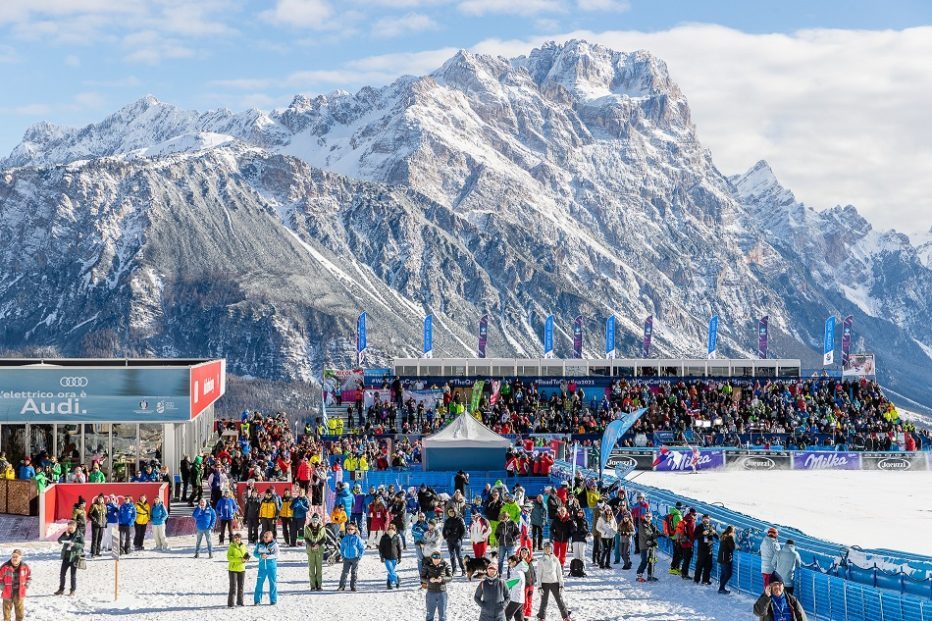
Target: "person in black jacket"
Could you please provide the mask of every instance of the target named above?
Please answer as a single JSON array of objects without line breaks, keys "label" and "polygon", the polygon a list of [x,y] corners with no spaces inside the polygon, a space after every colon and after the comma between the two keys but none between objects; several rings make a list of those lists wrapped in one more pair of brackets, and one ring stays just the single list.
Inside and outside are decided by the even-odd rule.
[{"label": "person in black jacket", "polygon": [[380,559],[385,565],[387,572],[387,589],[391,590],[393,586],[400,589],[400,580],[396,572],[396,568],[401,559],[402,551],[401,540],[397,533],[397,529],[394,524],[390,524],[387,529],[386,533],[382,535],[378,547]]},{"label": "person in black jacket", "polygon": [[561,565],[565,565],[566,553],[568,544],[575,525],[574,521],[567,511],[565,507],[561,506],[557,512],[557,516],[551,523],[550,532],[553,543],[554,554],[560,561]]},{"label": "person in black jacket", "polygon": [[715,540],[720,538],[713,524],[709,515],[703,515],[700,523],[695,530],[694,539],[697,545],[697,558],[694,576],[694,582],[698,584],[711,585],[711,574],[713,563],[713,548]]},{"label": "person in black jacket", "polygon": [[447,518],[443,526],[442,535],[447,544],[450,556],[450,562],[453,573],[458,565],[461,571],[461,575],[465,575],[465,567],[462,556],[462,542],[466,533],[466,528],[464,520],[456,514],[455,510],[452,507],[447,510]]},{"label": "person in black jacket", "polygon": [[721,536],[718,553],[718,562],[720,566],[720,584],[718,592],[722,594],[730,594],[726,587],[732,576],[733,566],[733,556],[736,548],[734,536],[734,527],[730,525],[725,528]]},{"label": "person in black jacket", "polygon": [[511,518],[507,512],[502,511],[500,515],[501,520],[495,530],[495,534],[498,545],[498,571],[501,573],[505,561],[515,553],[520,537],[520,528]]},{"label": "person in black jacket", "polygon": [[445,621],[446,617],[447,596],[446,585],[452,578],[452,572],[449,565],[443,560],[440,552],[434,551],[428,560],[424,562],[420,575],[421,579],[421,588],[427,590],[426,597],[426,621],[434,621],[435,614],[439,613],[440,620]]},{"label": "person in black jacket", "polygon": [[188,488],[190,484],[191,464],[190,460],[186,454],[180,462],[180,473],[182,485],[182,489],[180,499],[187,499],[188,495]]},{"label": "person in black jacket", "polygon": [[510,602],[509,591],[504,581],[499,577],[499,573],[494,565],[490,565],[485,579],[480,582],[474,595],[474,602],[480,606],[480,614],[479,621],[504,621],[506,608]]},{"label": "person in black jacket", "polygon": [[245,519],[247,527],[247,536],[249,544],[254,544],[258,543],[259,535],[259,526],[260,524],[259,511],[261,500],[255,488],[247,490],[245,505]]},{"label": "person in black jacket", "polygon": [[454,487],[456,491],[460,491],[466,497],[466,491],[465,489],[469,482],[469,474],[465,472],[461,468],[457,473],[454,478]]},{"label": "person in black jacket", "polygon": [[58,543],[62,545],[61,556],[60,583],[55,595],[61,595],[65,592],[66,576],[70,570],[70,590],[69,595],[74,596],[76,589],[76,571],[79,559],[83,556],[84,548],[84,533],[77,530],[77,523],[73,520],[69,520],[65,531],[58,538]]}]

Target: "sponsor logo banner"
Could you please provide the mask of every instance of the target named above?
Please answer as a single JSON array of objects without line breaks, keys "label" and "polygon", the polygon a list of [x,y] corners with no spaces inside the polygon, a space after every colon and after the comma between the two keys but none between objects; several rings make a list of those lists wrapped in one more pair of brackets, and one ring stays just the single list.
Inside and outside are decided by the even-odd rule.
[{"label": "sponsor logo banner", "polygon": [[486,314],[481,317],[479,325],[479,330],[478,347],[477,358],[486,358],[488,331],[488,315]]},{"label": "sponsor logo banner", "polygon": [[843,319],[842,342],[842,365],[844,369],[848,364],[853,324],[853,315],[848,315]]},{"label": "sponsor logo banner", "polygon": [[707,353],[709,358],[713,357],[717,349],[717,334],[719,321],[719,317],[715,314],[710,320],[708,332]]},{"label": "sponsor logo banner", "polygon": [[606,320],[605,331],[605,348],[606,358],[611,359],[615,358],[615,341],[616,319],[614,315],[612,315]]},{"label": "sponsor logo banner", "polygon": [[793,452],[792,457],[792,468],[800,470],[861,470],[861,454],[853,452],[831,452],[827,451],[817,452],[803,451],[805,452]]},{"label": "sponsor logo banner", "polygon": [[874,354],[855,353],[849,355],[846,363],[843,368],[843,376],[850,377],[850,376],[859,377],[868,377],[876,375],[876,368]]},{"label": "sponsor logo banner", "polygon": [[432,315],[428,314],[425,318],[423,324],[423,358],[432,358]]},{"label": "sponsor logo banner", "polygon": [[425,410],[432,410],[436,409],[438,402],[442,402],[443,394],[443,390],[403,390],[403,398],[406,403],[410,399],[414,401],[415,405],[423,403]]},{"label": "sponsor logo banner", "polygon": [[738,468],[750,471],[764,471],[786,469],[790,468],[791,460],[790,453],[786,452],[766,451],[761,452],[747,453],[729,453],[727,459],[727,464],[737,466]]},{"label": "sponsor logo banner", "polygon": [[[195,418],[208,407],[219,399],[225,392],[225,360],[217,360],[192,367],[190,374],[190,418]],[[160,407],[156,403],[157,413]]]},{"label": "sponsor logo banner", "polygon": [[691,471],[695,460],[696,470],[719,468],[725,466],[725,458],[724,451],[720,450],[703,450],[699,451],[698,460],[694,459],[694,453],[690,450],[673,449],[668,452],[655,467],[655,471]]},{"label": "sponsor logo banner", "polygon": [[918,453],[886,452],[874,452],[870,453],[862,453],[862,459],[863,469],[868,470],[876,470],[896,472],[897,471],[913,471],[915,470],[924,471],[928,468],[928,464],[924,454]]},{"label": "sponsor logo banner", "polygon": [[653,316],[651,315],[646,318],[644,325],[642,347],[642,354],[643,358],[649,358],[652,340],[653,322]]},{"label": "sponsor logo banner", "polygon": [[333,405],[339,401],[344,403],[355,402],[363,389],[365,376],[361,369],[324,369],[322,380],[322,394],[325,406]]},{"label": "sponsor logo banner", "polygon": [[[161,422],[184,421],[191,419],[191,371],[187,368],[120,368],[98,369],[76,367],[31,368],[0,368],[0,422],[68,423],[75,422]],[[216,365],[221,371],[218,376],[213,365],[205,373],[206,382],[198,385],[199,397],[198,406],[220,396],[223,390],[222,364],[216,360]]]},{"label": "sponsor logo banner", "polygon": [[554,315],[549,315],[545,321],[544,336],[544,357],[549,358],[553,357],[554,339]]},{"label": "sponsor logo banner", "polygon": [[378,404],[390,404],[391,400],[391,389],[378,389],[370,388],[363,391],[363,405],[366,409]]},{"label": "sponsor logo banner", "polygon": [[606,467],[613,469],[620,466],[626,468],[633,465],[636,470],[651,470],[654,458],[655,452],[649,449],[617,449],[612,451],[606,463]]},{"label": "sponsor logo banner", "polygon": [[578,359],[582,358],[583,336],[583,318],[581,314],[574,319],[573,330],[573,358]]},{"label": "sponsor logo banner", "polygon": [[767,359],[768,355],[769,318],[769,316],[764,316],[759,320],[758,331],[758,358],[763,359]]},{"label": "sponsor logo banner", "polygon": [[836,318],[834,315],[827,318],[825,323],[823,349],[823,365],[828,366],[834,364],[835,332]]}]

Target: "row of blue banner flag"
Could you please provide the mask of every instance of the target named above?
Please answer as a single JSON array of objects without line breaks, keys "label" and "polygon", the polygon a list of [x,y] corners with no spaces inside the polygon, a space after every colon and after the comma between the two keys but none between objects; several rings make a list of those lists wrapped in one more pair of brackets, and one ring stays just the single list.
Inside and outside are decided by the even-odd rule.
[{"label": "row of blue banner flag", "polygon": [[[823,366],[834,365],[836,318],[833,314],[825,321],[823,344]],[[358,316],[356,337],[357,365],[362,366],[367,345],[366,322],[367,316],[365,311]],[[853,316],[847,315],[842,322],[841,362],[843,367],[847,365],[850,351],[853,322]],[[615,336],[616,332],[616,319],[613,314],[605,320],[605,358],[613,360],[616,356]],[[769,316],[762,316],[758,322],[758,359],[768,359],[769,331]],[[583,343],[584,317],[578,314],[573,321],[573,358],[583,358]],[[433,316],[428,314],[423,321],[423,358],[433,358]],[[554,316],[550,315],[545,319],[543,341],[545,358],[554,358]],[[485,358],[487,354],[489,315],[484,313],[479,322],[477,358]],[[707,342],[707,355],[710,359],[715,357],[717,350],[719,319],[718,315],[713,315],[709,322]],[[649,358],[653,333],[653,315],[649,315],[643,323],[642,358]]]}]

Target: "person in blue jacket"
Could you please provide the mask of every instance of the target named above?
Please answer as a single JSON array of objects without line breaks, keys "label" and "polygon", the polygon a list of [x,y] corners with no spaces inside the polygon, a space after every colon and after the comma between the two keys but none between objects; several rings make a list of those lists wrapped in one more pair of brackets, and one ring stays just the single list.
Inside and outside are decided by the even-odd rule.
[{"label": "person in blue jacket", "polygon": [[358,565],[365,551],[365,544],[359,534],[355,524],[349,523],[346,526],[346,532],[340,544],[340,553],[343,559],[343,566],[338,590],[343,591],[345,590],[347,576],[350,575],[350,587],[352,591],[356,591],[356,586],[358,569]]},{"label": "person in blue jacket", "polygon": [[18,478],[24,480],[30,480],[35,478],[36,472],[34,468],[31,464],[31,458],[26,457],[21,463],[18,469]]},{"label": "person in blue jacket", "polygon": [[292,499],[291,505],[292,517],[292,527],[289,533],[289,539],[288,544],[294,548],[297,544],[298,534],[303,532],[310,506],[305,490],[299,487],[297,496]]},{"label": "person in blue jacket", "polygon": [[352,512],[354,501],[354,496],[349,487],[349,483],[345,483],[340,484],[340,488],[337,492],[335,502],[343,504],[347,516],[350,516]]},{"label": "person in blue jacket", "polygon": [[132,496],[126,496],[119,507],[118,514],[119,542],[120,552],[123,555],[128,555],[131,550],[131,536],[133,532],[137,515]]},{"label": "person in blue jacket", "polygon": [[119,543],[119,505],[115,495],[111,494],[107,499],[106,508],[107,506],[107,528],[104,534],[103,547],[111,551],[118,549]]},{"label": "person in blue jacket", "polygon": [[153,538],[156,550],[161,551],[169,551],[166,535],[166,522],[170,513],[162,500],[158,495],[154,498],[150,513],[150,522],[152,525]]},{"label": "person in blue jacket", "polygon": [[224,542],[224,535],[225,531],[229,531],[229,535],[231,542],[233,535],[233,521],[235,517],[239,512],[239,507],[230,490],[228,489],[223,492],[223,496],[218,501],[216,507],[216,512],[220,522],[219,535],[219,542],[222,546]]},{"label": "person in blue jacket", "polygon": [[216,511],[208,505],[207,500],[202,498],[192,513],[195,523],[197,535],[194,558],[198,558],[202,539],[206,537],[208,554],[208,558],[212,558],[212,552],[211,531],[216,524],[217,516]]},{"label": "person in blue jacket", "polygon": [[418,575],[420,575],[423,568],[424,559],[423,546],[423,540],[424,534],[428,529],[428,524],[425,513],[418,512],[416,519],[412,525],[411,530],[418,566]]},{"label": "person in blue jacket", "polygon": [[258,559],[258,575],[254,595],[254,604],[258,606],[261,602],[265,581],[268,580],[270,604],[274,606],[277,602],[277,558],[279,551],[279,547],[271,531],[265,531],[262,535],[260,542],[256,545],[253,556]]},{"label": "person in blue jacket", "polygon": [[350,515],[350,521],[354,523],[359,531],[361,532],[362,520],[363,516],[366,512],[366,495],[363,493],[360,485],[356,484],[353,489],[353,494],[354,498],[352,508]]}]

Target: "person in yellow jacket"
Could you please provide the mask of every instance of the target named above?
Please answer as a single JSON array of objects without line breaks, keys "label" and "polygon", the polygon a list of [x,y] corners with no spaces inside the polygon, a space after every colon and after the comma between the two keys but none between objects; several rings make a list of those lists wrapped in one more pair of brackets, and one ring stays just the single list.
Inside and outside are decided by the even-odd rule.
[{"label": "person in yellow jacket", "polygon": [[322,460],[322,456],[318,453],[316,453],[311,456],[309,460],[311,464],[316,465],[320,464]]},{"label": "person in yellow jacket", "polygon": [[146,529],[150,519],[150,514],[151,510],[145,495],[141,495],[134,505],[136,512],[134,539],[133,543],[134,549],[140,551],[144,549],[143,545]]},{"label": "person in yellow jacket", "polygon": [[344,421],[341,419],[337,419],[336,422],[336,434],[340,436],[342,436],[344,432]]},{"label": "person in yellow jacket", "polygon": [[358,460],[353,454],[349,454],[344,461],[343,465],[344,471],[349,472],[355,472],[358,468]]},{"label": "person in yellow jacket", "polygon": [[590,509],[596,508],[601,498],[601,495],[596,488],[593,486],[588,488],[586,494],[587,504]]},{"label": "person in yellow jacket", "polygon": [[12,464],[7,463],[3,471],[2,476],[4,479],[11,480],[15,479],[15,473]]},{"label": "person in yellow jacket", "polygon": [[285,540],[287,546],[291,539],[290,536],[291,530],[293,527],[292,523],[293,511],[291,507],[292,499],[291,490],[285,490],[281,499],[281,505],[279,513],[281,520],[284,540]]},{"label": "person in yellow jacket", "polygon": [[348,520],[348,517],[342,504],[336,504],[331,514],[331,521],[340,525],[340,529],[341,533],[345,531],[345,525]]},{"label": "person in yellow jacket", "polygon": [[336,431],[337,421],[335,418],[330,418],[327,422],[328,431],[328,435],[336,435]]},{"label": "person in yellow jacket", "polygon": [[276,521],[278,514],[278,504],[273,494],[273,490],[269,487],[266,491],[260,503],[259,510],[259,516],[261,524],[261,532],[269,531],[273,533],[273,538],[277,538],[277,530]]},{"label": "person in yellow jacket", "polygon": [[368,460],[365,454],[361,454],[358,459],[358,466],[357,470],[362,472],[366,472],[370,469]]},{"label": "person in yellow jacket", "polygon": [[232,608],[235,605],[240,606],[244,606],[244,583],[246,568],[246,561],[250,559],[246,546],[242,541],[241,533],[235,533],[227,552],[228,569],[229,579],[228,607]]}]

